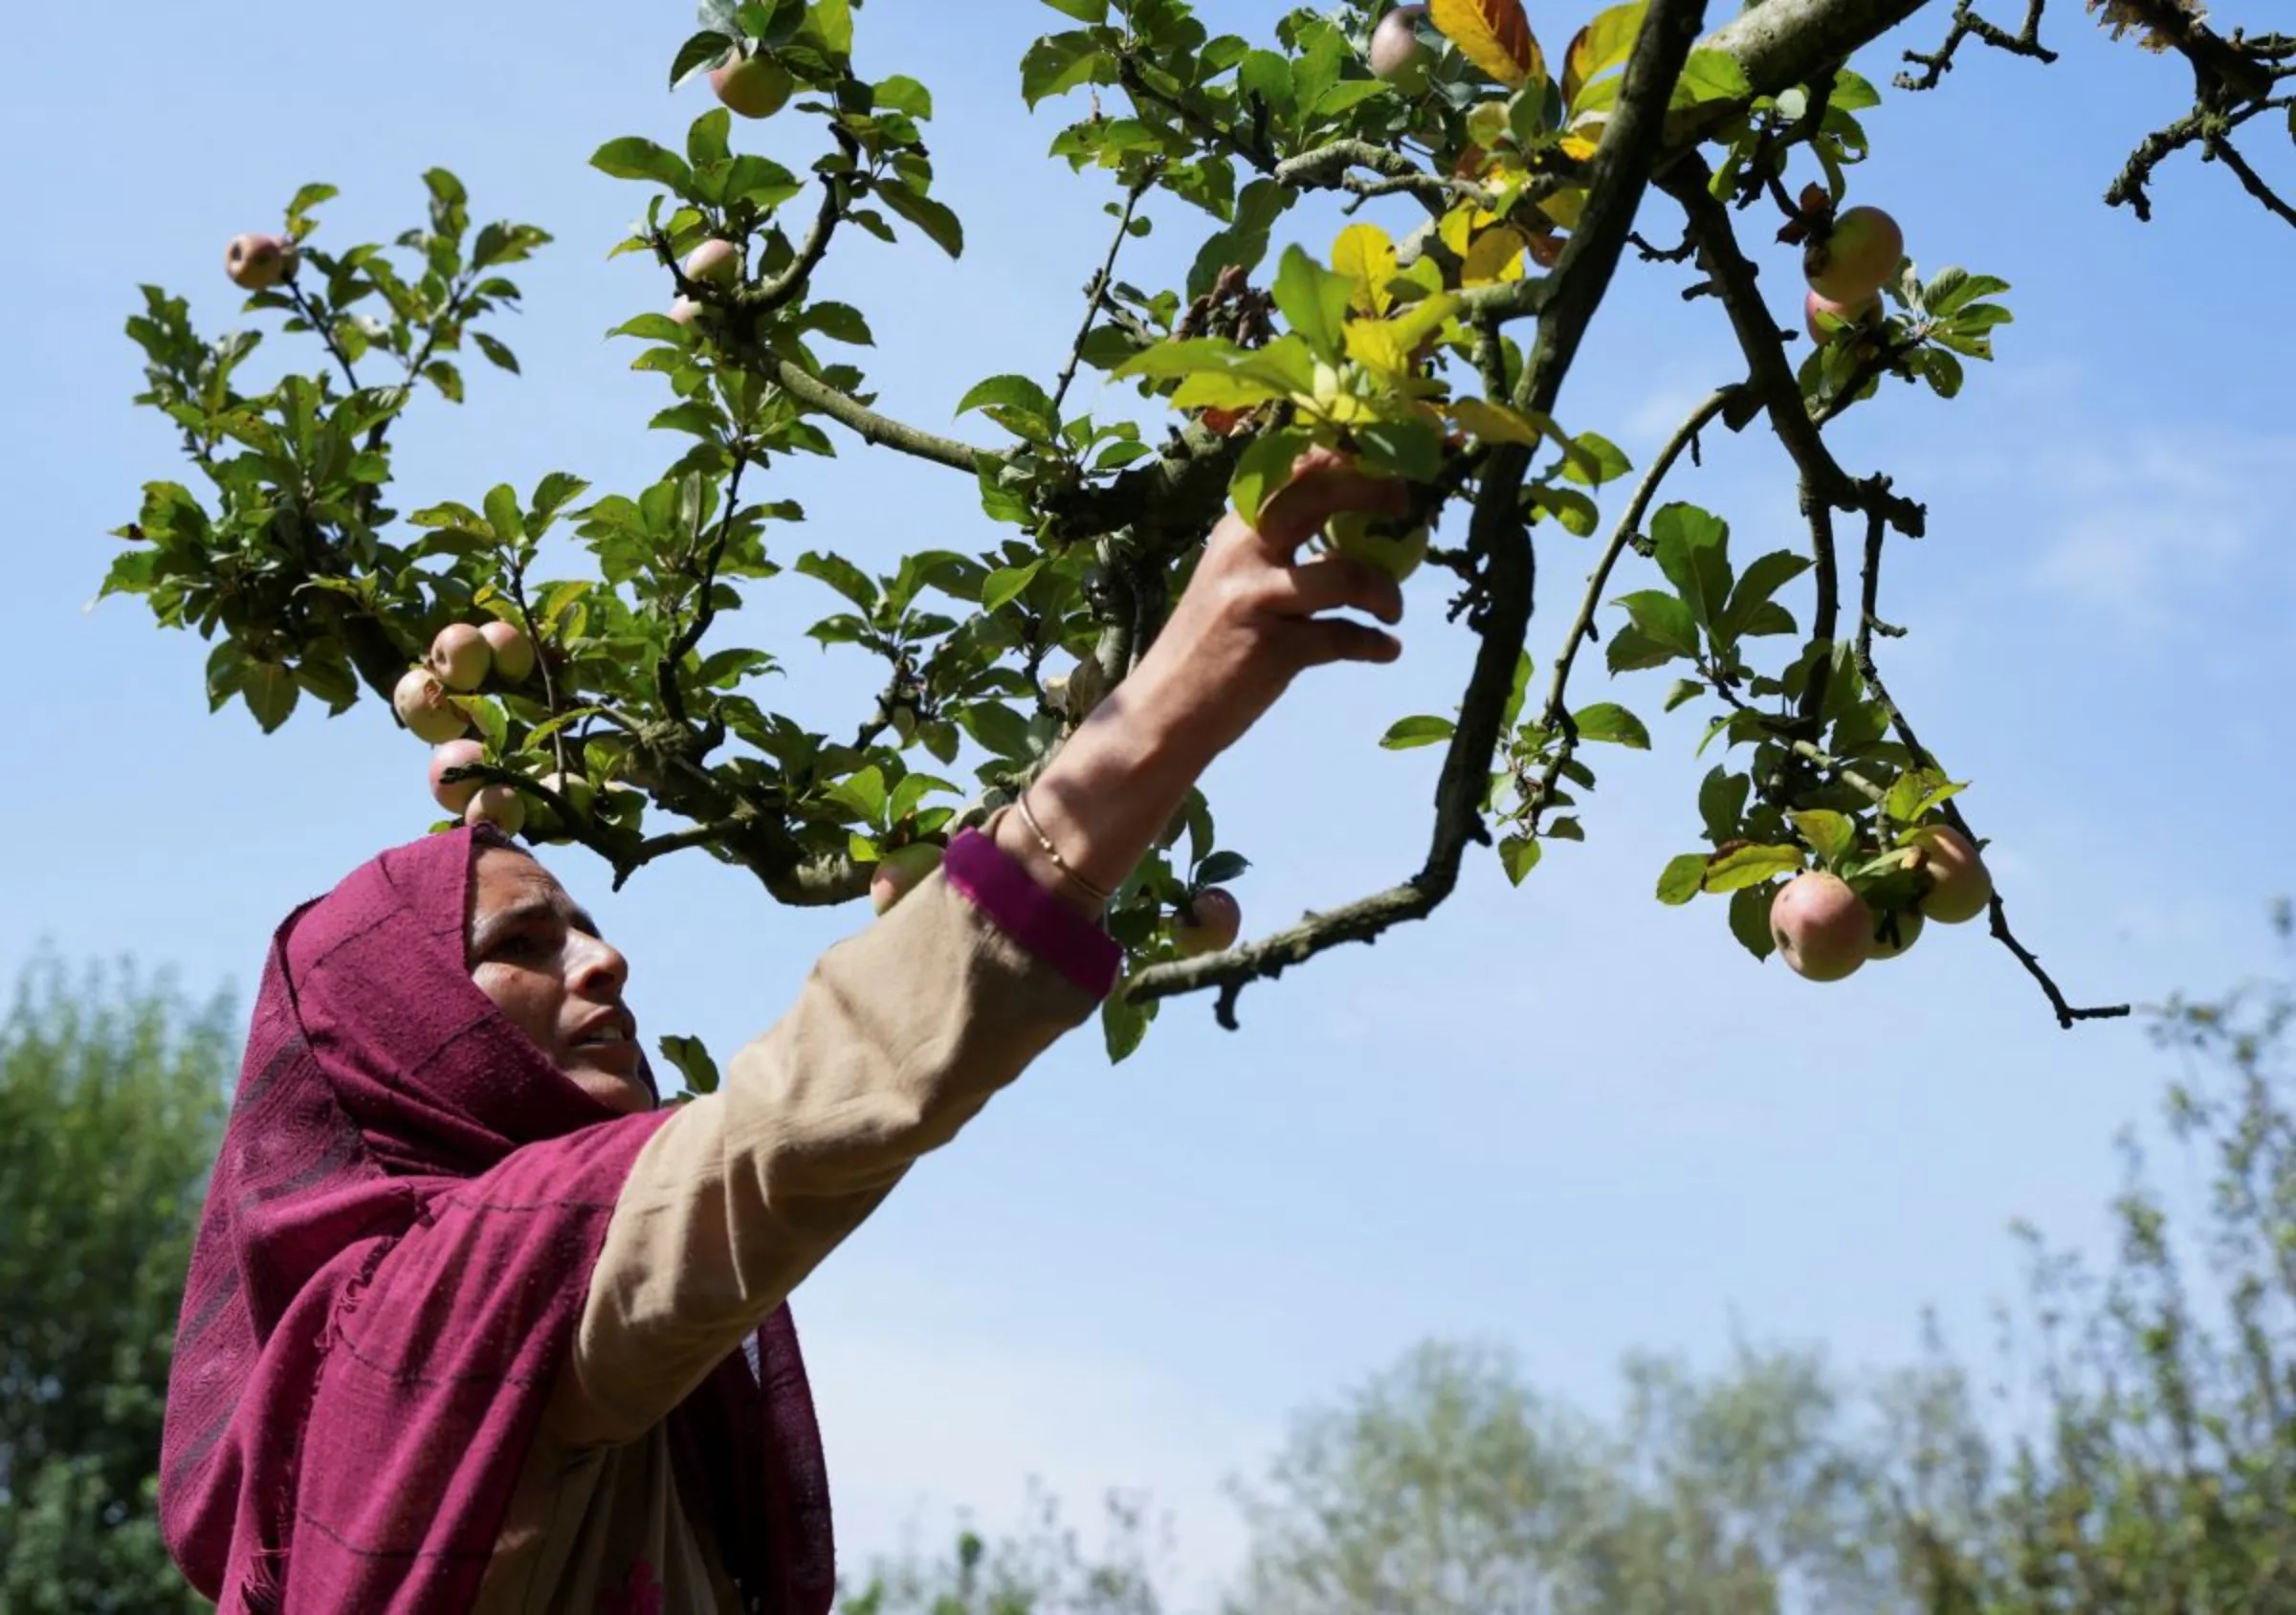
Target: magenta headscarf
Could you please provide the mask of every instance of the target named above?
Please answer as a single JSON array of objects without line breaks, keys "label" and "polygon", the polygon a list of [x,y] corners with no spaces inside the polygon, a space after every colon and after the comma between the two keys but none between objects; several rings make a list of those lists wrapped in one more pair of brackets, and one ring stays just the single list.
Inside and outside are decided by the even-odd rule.
[{"label": "magenta headscarf", "polygon": [[[281,924],[267,962],[237,1091],[192,1255],[170,1374],[158,1501],[167,1548],[193,1585],[228,1615],[466,1610],[474,1600],[543,1407],[564,1364],[610,1213],[636,1153],[670,1112],[621,1117],[586,1095],[494,1007],[468,974],[464,933],[479,846],[509,845],[488,830],[456,830],[385,852]],[[757,1370],[737,1351],[671,1418],[685,1506],[714,1526],[748,1610],[763,1615],[824,1615],[834,1594],[833,1545],[818,1427],[786,1306],[759,1331]]]}]

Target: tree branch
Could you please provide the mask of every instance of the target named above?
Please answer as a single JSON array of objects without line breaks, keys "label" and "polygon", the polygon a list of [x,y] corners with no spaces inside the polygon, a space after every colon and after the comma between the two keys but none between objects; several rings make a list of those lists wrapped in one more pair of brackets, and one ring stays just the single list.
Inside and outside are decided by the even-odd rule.
[{"label": "tree branch", "polygon": [[2039,44],[2038,31],[2047,0],[2027,0],[2027,12],[2021,29],[2014,35],[1976,13],[1974,0],[1957,0],[1951,30],[1940,47],[1932,53],[1903,52],[1904,59],[1925,69],[1920,77],[1901,72],[1893,77],[1896,87],[1912,92],[1935,89],[1945,72],[1951,71],[1957,49],[1970,36],[1995,49],[2053,65],[2059,54]]},{"label": "tree branch", "polygon": [[1113,238],[1103,263],[1087,287],[1087,308],[1051,397],[1052,414],[1057,422],[1062,404],[1080,365],[1082,350],[1101,309],[1118,254],[1129,234],[1129,228],[1141,197],[1154,186],[1161,172],[1161,162],[1151,163],[1140,179],[1130,188]]},{"label": "tree branch", "polygon": [[923,431],[880,413],[813,375],[792,361],[765,354],[769,374],[796,400],[849,428],[866,441],[964,472],[975,473],[982,462],[1004,459],[1004,453],[977,448],[961,441]]},{"label": "tree branch", "polygon": [[[1490,772],[1532,614],[1534,558],[1519,508],[1520,486],[1532,461],[1528,450],[1512,444],[1495,447],[1485,464],[1468,537],[1469,558],[1481,564],[1475,628],[1481,642],[1437,786],[1435,818],[1427,858],[1419,873],[1399,884],[1256,942],[1217,955],[1151,966],[1123,987],[1129,1001],[1141,1004],[1216,985],[1218,1022],[1234,1030],[1236,1002],[1243,988],[1344,942],[1375,940],[1395,924],[1426,917],[1454,891],[1468,843],[1490,840],[1483,816]],[[1704,0],[1651,0],[1628,59],[1619,100],[1590,167],[1589,194],[1578,227],[1548,280],[1554,291],[1540,307],[1538,332],[1516,393],[1537,410],[1551,411],[1584,332],[1615,273],[1665,133],[1665,108],[1702,22]]]}]

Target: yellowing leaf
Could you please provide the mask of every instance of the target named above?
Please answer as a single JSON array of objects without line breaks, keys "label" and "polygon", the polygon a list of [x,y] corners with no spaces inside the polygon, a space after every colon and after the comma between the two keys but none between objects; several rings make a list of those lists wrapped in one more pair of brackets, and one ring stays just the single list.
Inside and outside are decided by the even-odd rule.
[{"label": "yellowing leaf", "polygon": [[1528,239],[1512,226],[1501,226],[1483,232],[1474,240],[1462,259],[1461,279],[1465,287],[1521,277],[1521,256]]},{"label": "yellowing leaf", "polygon": [[1421,340],[1442,327],[1454,312],[1455,300],[1449,294],[1439,292],[1418,301],[1397,316],[1393,322],[1400,340],[1407,346],[1416,346]]},{"label": "yellowing leaf", "polygon": [[1171,396],[1170,403],[1177,409],[1235,408],[1254,405],[1284,396],[1286,389],[1232,372],[1199,371],[1186,377]]},{"label": "yellowing leaf", "polygon": [[1587,194],[1583,188],[1572,188],[1555,192],[1541,199],[1538,210],[1566,232],[1577,228]]},{"label": "yellowing leaf", "polygon": [[1376,224],[1359,223],[1347,226],[1336,239],[1332,253],[1332,268],[1351,280],[1351,307],[1364,314],[1384,315],[1394,300],[1387,285],[1398,270],[1398,254],[1389,235]]},{"label": "yellowing leaf", "polygon": [[1632,0],[1599,13],[1574,37],[1566,54],[1561,89],[1566,106],[1574,103],[1580,87],[1626,59],[1643,21],[1647,0]]},{"label": "yellowing leaf", "polygon": [[1544,62],[1519,0],[1430,0],[1430,17],[1434,24],[1478,69],[1512,89],[1544,76]]},{"label": "yellowing leaf", "polygon": [[1577,134],[1569,134],[1562,137],[1559,143],[1560,148],[1567,156],[1581,162],[1591,160],[1597,149],[1597,142]]},{"label": "yellowing leaf", "polygon": [[1387,321],[1373,320],[1355,320],[1348,323],[1345,333],[1346,354],[1374,372],[1390,379],[1399,378],[1411,368],[1410,348],[1402,339],[1396,326]]},{"label": "yellowing leaf", "polygon": [[1469,205],[1462,205],[1447,211],[1439,222],[1439,239],[1453,255],[1464,256],[1473,231],[1477,210]]},{"label": "yellowing leaf", "polygon": [[1511,443],[1537,449],[1549,436],[1559,436],[1550,422],[1542,426],[1539,421],[1505,406],[1475,398],[1462,398],[1447,406],[1452,417],[1460,427],[1485,441]]}]

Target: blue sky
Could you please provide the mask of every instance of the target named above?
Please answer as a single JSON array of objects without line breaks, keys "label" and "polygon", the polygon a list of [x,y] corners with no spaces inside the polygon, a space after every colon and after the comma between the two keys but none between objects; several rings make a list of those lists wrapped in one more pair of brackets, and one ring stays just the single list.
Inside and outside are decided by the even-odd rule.
[{"label": "blue sky", "polygon": [[[1223,1571],[1241,1541],[1221,1477],[1257,1466],[1291,1412],[1436,1333],[1506,1340],[1555,1391],[1599,1402],[1627,1347],[1718,1355],[1732,1334],[1831,1341],[1850,1362],[1902,1359],[1930,1302],[1980,1349],[1984,1303],[2015,1283],[2010,1216],[2093,1243],[2115,1175],[2111,1133],[2148,1112],[2166,1067],[2129,1025],[2060,1031],[2015,962],[1972,928],[1936,932],[1906,960],[1821,990],[1738,951],[1715,904],[1667,911],[1647,895],[1665,858],[1695,844],[1693,719],[1684,713],[1648,754],[1604,753],[1583,848],[1557,847],[1519,892],[1484,856],[1437,919],[1247,994],[1233,1036],[1197,1001],[1171,1006],[1142,1056],[1112,1072],[1090,1031],[1061,1048],[909,1184],[799,1295],[852,1559],[893,1542],[915,1511],[968,1503],[1004,1520],[1033,1472],[1086,1511],[1103,1485],[1147,1485],[1176,1513],[1190,1583]],[[401,439],[400,509],[571,469],[604,491],[636,491],[677,452],[642,429],[661,396],[603,331],[669,295],[637,260],[604,258],[645,193],[586,168],[599,143],[633,131],[675,142],[702,100],[661,91],[688,11],[577,0],[541,28],[428,0],[370,13],[253,1],[146,11],[127,37],[67,7],[27,12],[0,67],[0,123],[22,154],[0,186],[36,234],[0,276],[16,314],[0,423],[10,495],[17,774],[0,813],[0,973],[47,938],[70,957],[131,952],[199,987],[249,985],[282,912],[430,820],[421,751],[375,703],[264,740],[242,712],[206,713],[197,639],[158,633],[133,602],[85,610],[144,479],[179,474],[121,326],[146,279],[186,295],[210,332],[237,320],[221,248],[312,179],[340,185],[323,240],[386,239],[419,217],[425,166],[455,167],[479,216],[536,221],[559,240],[521,274],[528,312],[504,327],[525,379],[475,367],[466,409],[426,408]],[[1972,53],[1939,95],[1888,95],[1855,193],[1896,211],[1916,259],[2002,275],[2019,319],[1953,407],[1895,388],[1835,433],[1843,459],[1930,503],[1931,537],[1894,551],[1885,614],[1915,631],[1888,649],[1894,690],[1959,778],[2022,934],[2078,1000],[2154,999],[2263,965],[2267,896],[2291,888],[2283,693],[2295,575],[2269,490],[2296,450],[2285,417],[2285,233],[2218,170],[2171,165],[2150,228],[2099,200],[2134,140],[2179,113],[2189,76],[2055,16],[2056,69]],[[1052,11],[877,0],[862,14],[865,71],[916,73],[936,89],[938,187],[971,229],[963,261],[866,242],[831,259],[828,287],[869,312],[886,408],[935,429],[980,376],[1056,367],[1104,237],[1100,185],[1042,157],[1060,119],[1022,112],[1016,62]],[[1374,747],[1394,717],[1449,709],[1468,653],[1428,579],[1399,666],[1314,676],[1210,776],[1225,836],[1258,861],[1239,888],[1253,930],[1390,882],[1418,865],[1437,754]],[[672,860],[617,896],[579,853],[555,860],[635,961],[633,997],[652,1030],[697,1032],[722,1051],[771,1023],[813,956],[863,916],[786,913],[712,862]],[[1560,411],[1645,458],[1697,395],[1738,373],[1715,306],[1679,301],[1680,270],[1631,264],[1619,280]],[[964,480],[841,442],[842,458],[786,471],[812,521],[792,542],[886,565],[904,548],[991,540]],[[1705,465],[1668,487],[1727,516],[1740,555],[1797,542],[1791,478],[1774,443],[1714,436]],[[856,717],[868,671],[798,637],[829,596],[791,574],[743,622],[790,670],[778,697],[823,720]],[[1536,649],[1550,654],[1592,551],[1546,537]],[[1142,284],[1174,281],[1202,226],[1173,206],[1125,265]],[[1577,689],[1658,708],[1664,674],[1606,682],[1593,657]],[[794,167],[814,150],[794,118],[742,134]],[[1943,17],[1925,18],[1860,61],[1883,83],[1899,45],[1932,46]],[[1208,5],[1219,24],[1266,37],[1274,6]],[[1790,255],[1761,248],[1782,319],[1799,296]],[[1542,4],[1532,14],[1552,52],[1580,19]]]}]

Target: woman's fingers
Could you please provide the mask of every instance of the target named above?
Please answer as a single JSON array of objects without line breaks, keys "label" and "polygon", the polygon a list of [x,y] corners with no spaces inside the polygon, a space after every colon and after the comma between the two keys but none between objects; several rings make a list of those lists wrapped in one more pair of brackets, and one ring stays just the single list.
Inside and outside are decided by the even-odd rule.
[{"label": "woman's fingers", "polygon": [[1390,624],[1400,622],[1404,611],[1402,587],[1393,574],[1374,564],[1332,554],[1306,561],[1283,569],[1270,585],[1280,611],[1292,616],[1314,616],[1338,609],[1358,609]]},{"label": "woman's fingers", "polygon": [[1322,618],[1299,624],[1303,666],[1312,667],[1337,661],[1386,663],[1395,661],[1402,654],[1402,643],[1394,636],[1371,626],[1344,618]]},{"label": "woman's fingers", "polygon": [[1371,476],[1356,469],[1351,459],[1334,449],[1319,447],[1308,450],[1294,459],[1292,479],[1262,504],[1257,530],[1264,543],[1287,560],[1321,530],[1332,516],[1349,510],[1399,517],[1409,511],[1409,489],[1400,478]]}]

